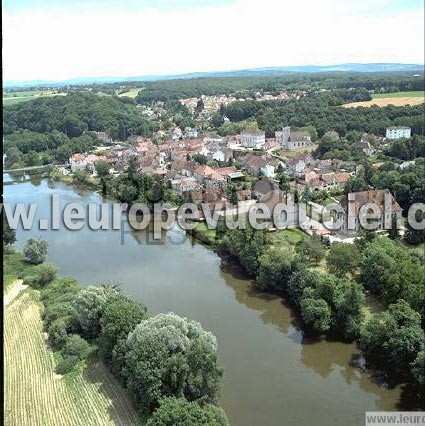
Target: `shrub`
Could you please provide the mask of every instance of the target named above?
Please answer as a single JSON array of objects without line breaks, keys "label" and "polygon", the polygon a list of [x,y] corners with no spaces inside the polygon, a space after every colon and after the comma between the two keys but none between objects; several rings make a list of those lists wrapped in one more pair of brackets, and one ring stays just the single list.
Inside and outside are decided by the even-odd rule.
[{"label": "shrub", "polygon": [[27,262],[33,264],[41,264],[45,259],[47,255],[48,247],[48,242],[41,240],[29,239],[26,244],[24,248],[23,253]]},{"label": "shrub", "polygon": [[82,360],[88,357],[92,351],[92,348],[88,342],[84,339],[78,335],[73,335],[69,336],[61,352],[64,358],[71,357],[75,357],[79,360]]},{"label": "shrub", "polygon": [[60,349],[64,346],[67,341],[68,337],[67,327],[68,325],[66,319],[60,318],[54,321],[48,329],[49,341],[53,349]]},{"label": "shrub", "polygon": [[183,398],[165,398],[161,402],[159,407],[147,422],[146,426],[174,426],[178,425],[191,426],[228,426],[229,424],[227,417],[223,409],[210,404],[201,405],[195,402],[189,402]]},{"label": "shrub", "polygon": [[24,278],[24,283],[34,288],[42,288],[54,280],[56,276],[57,269],[54,265],[50,264],[41,264],[36,266],[33,270],[31,275]]},{"label": "shrub", "polygon": [[78,357],[72,356],[64,358],[58,362],[56,368],[56,372],[59,374],[66,374],[71,372],[75,367],[78,363],[79,361]]}]

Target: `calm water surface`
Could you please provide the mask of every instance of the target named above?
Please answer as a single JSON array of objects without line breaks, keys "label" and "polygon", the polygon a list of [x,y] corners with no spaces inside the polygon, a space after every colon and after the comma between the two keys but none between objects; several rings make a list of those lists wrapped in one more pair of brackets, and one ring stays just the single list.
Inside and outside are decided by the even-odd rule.
[{"label": "calm water surface", "polygon": [[[107,281],[121,281],[123,291],[146,304],[151,314],[162,312],[173,312],[201,322],[204,328],[213,332],[218,338],[220,360],[225,369],[221,402],[233,425],[244,426],[292,425],[309,426],[364,425],[364,411],[395,409],[400,396],[399,388],[390,390],[379,387],[371,381],[368,375],[350,366],[350,361],[358,352],[355,345],[336,342],[311,342],[305,338],[290,310],[280,298],[258,294],[252,290],[251,283],[236,270],[223,266],[221,259],[211,250],[185,236],[179,229],[171,229],[160,245],[146,244],[146,233],[125,232],[123,245],[120,231],[92,231],[86,227],[79,231],[59,230],[61,231],[17,230],[18,248],[30,237],[41,237],[49,242],[49,260],[58,266],[61,274],[75,276],[82,284],[97,284]],[[50,198],[53,193],[60,194],[64,202],[97,203],[104,201],[100,195],[61,184],[40,180],[4,186],[5,202],[38,202],[37,220],[50,217]]]}]

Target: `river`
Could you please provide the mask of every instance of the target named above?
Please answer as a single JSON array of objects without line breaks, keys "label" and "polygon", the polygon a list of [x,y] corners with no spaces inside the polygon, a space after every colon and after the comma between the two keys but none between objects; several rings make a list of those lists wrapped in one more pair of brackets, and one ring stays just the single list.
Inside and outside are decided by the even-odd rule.
[{"label": "river", "polygon": [[[268,426],[289,425],[345,426],[364,425],[364,411],[396,409],[401,390],[379,387],[367,375],[349,364],[358,351],[355,345],[328,341],[312,342],[304,337],[293,314],[280,298],[256,293],[251,284],[236,267],[225,267],[216,253],[174,228],[165,235],[161,244],[147,244],[145,231],[124,233],[122,245],[120,231],[93,231],[86,227],[78,231],[62,230],[17,230],[18,248],[30,237],[46,239],[50,246],[48,260],[57,265],[61,274],[73,276],[83,284],[97,284],[107,281],[119,281],[124,292],[147,305],[150,314],[173,312],[200,322],[205,329],[213,332],[218,338],[220,362],[225,368],[222,389],[221,404],[225,409],[233,426]],[[38,203],[36,219],[49,218],[51,213],[51,194],[59,193],[63,202],[98,203],[105,201],[100,194],[41,179],[4,186],[5,203]]]}]

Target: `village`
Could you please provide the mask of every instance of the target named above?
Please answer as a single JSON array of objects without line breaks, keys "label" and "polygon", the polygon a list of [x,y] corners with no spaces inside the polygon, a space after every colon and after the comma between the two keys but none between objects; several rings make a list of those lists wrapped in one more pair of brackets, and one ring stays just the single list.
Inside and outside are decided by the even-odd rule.
[{"label": "village", "polygon": [[[321,159],[315,158],[316,145],[308,128],[295,130],[287,126],[276,132],[274,138],[266,138],[265,132],[254,127],[246,128],[238,135],[224,137],[212,132],[202,132],[193,127],[180,128],[175,126],[167,133],[162,131],[161,136],[164,140],[160,145],[153,139],[140,136],[129,136],[126,141],[114,141],[104,132],[96,132],[99,143],[91,152],[73,154],[69,159],[69,168],[72,174],[81,170],[96,177],[96,163],[103,162],[109,165],[109,174],[113,176],[123,173],[131,161],[136,162],[139,171],[145,174],[159,177],[165,186],[173,191],[179,203],[188,202],[195,204],[200,208],[194,220],[205,221],[201,203],[220,211],[222,215],[247,214],[252,207],[259,203],[265,203],[272,213],[278,203],[303,203],[302,221],[293,221],[287,224],[287,228],[298,227],[310,235],[317,235],[330,241],[352,242],[358,236],[361,219],[359,215],[366,214],[360,207],[371,202],[377,204],[381,213],[376,218],[376,232],[386,232],[389,223],[396,219],[397,227],[403,233],[402,209],[388,190],[370,188],[366,191],[344,192],[348,182],[362,172],[363,165],[331,158]],[[363,133],[360,141],[352,145],[364,158],[371,158],[397,139],[411,137],[411,129],[403,127],[387,128],[385,137]],[[335,131],[331,130],[324,136],[338,142],[341,136]],[[339,205],[344,213],[332,214],[326,206]],[[403,161],[398,167],[403,170],[413,165],[415,161]],[[338,219],[344,224],[335,231],[330,224]],[[384,166],[384,162],[371,162],[372,168],[378,169]],[[69,174],[68,168],[60,168],[61,173]],[[385,202],[386,197],[390,197],[390,209]],[[348,209],[348,199],[353,207]],[[351,228],[347,223],[355,223]]]}]

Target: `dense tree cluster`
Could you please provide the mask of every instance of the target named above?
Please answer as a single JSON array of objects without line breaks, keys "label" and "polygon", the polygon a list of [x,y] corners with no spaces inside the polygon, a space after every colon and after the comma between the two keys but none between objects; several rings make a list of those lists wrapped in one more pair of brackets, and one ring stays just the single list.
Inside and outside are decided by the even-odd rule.
[{"label": "dense tree cluster", "polygon": [[360,345],[367,356],[369,361],[386,371],[390,379],[395,383],[416,380],[418,386],[424,386],[424,342],[425,336],[422,328],[420,315],[410,307],[406,301],[401,300],[396,303],[389,306],[389,309],[380,315],[368,321],[362,329],[360,340]]},{"label": "dense tree cluster", "polygon": [[349,130],[356,130],[360,132],[368,132],[384,136],[386,127],[401,124],[411,126],[414,133],[423,135],[424,127],[422,118],[423,112],[423,106],[413,106],[397,107],[393,106],[381,107],[375,107],[343,108],[338,106],[346,101],[335,92],[316,93],[299,99],[292,99],[280,101],[255,101],[233,102],[224,109],[223,113],[234,122],[251,118],[255,118],[259,127],[265,131],[267,137],[273,137],[275,132],[285,126],[299,127],[312,126],[316,128],[320,138],[330,129],[334,129],[343,137]]},{"label": "dense tree cluster", "polygon": [[336,89],[349,90],[356,93],[357,98],[350,94],[350,99],[365,100],[364,92],[371,90],[378,92],[392,92],[412,90],[423,90],[423,78],[414,77],[404,73],[320,73],[316,74],[310,73],[306,74],[300,73],[288,73],[277,76],[256,76],[234,77],[210,77],[186,79],[164,80],[144,83],[144,87],[139,93],[136,99],[138,103],[146,103],[196,97],[204,95],[235,94],[240,97],[255,96],[257,92],[267,91],[277,93],[283,90],[303,90],[312,92],[325,89]]}]

